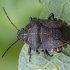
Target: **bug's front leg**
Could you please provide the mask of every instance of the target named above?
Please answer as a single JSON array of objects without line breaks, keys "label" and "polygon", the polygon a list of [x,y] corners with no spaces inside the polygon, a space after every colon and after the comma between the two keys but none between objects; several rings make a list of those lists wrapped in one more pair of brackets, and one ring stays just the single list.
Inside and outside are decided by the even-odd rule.
[{"label": "bug's front leg", "polygon": [[44,55],[46,59],[46,54],[51,57],[54,55],[50,55],[48,51],[45,49],[44,51]]},{"label": "bug's front leg", "polygon": [[28,51],[29,59],[29,63],[31,60],[31,47],[29,47]]},{"label": "bug's front leg", "polygon": [[51,13],[48,18],[49,19],[54,19],[54,15],[55,14]]},{"label": "bug's front leg", "polygon": [[63,51],[56,52],[58,53],[62,52],[63,54],[69,57],[70,57],[70,53],[69,55],[66,51],[61,50]]}]

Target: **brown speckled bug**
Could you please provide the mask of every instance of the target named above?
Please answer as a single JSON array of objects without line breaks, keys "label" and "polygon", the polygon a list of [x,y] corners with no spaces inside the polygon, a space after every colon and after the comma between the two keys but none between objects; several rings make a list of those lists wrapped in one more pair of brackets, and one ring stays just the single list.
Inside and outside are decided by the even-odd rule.
[{"label": "brown speckled bug", "polygon": [[52,56],[54,55],[50,55],[48,52],[49,49],[49,51],[52,50],[53,50],[57,52],[64,52],[62,50],[68,46],[66,45],[70,43],[70,26],[68,26],[66,22],[65,22],[60,19],[54,18],[54,14],[52,12],[49,16],[48,19],[44,19],[30,18],[30,23],[24,28],[23,28],[20,30],[12,23],[6,12],[4,8],[3,9],[7,17],[13,26],[18,30],[17,35],[18,40],[9,47],[2,56],[3,57],[13,44],[14,44],[19,40],[21,40],[29,45],[29,50],[28,51],[29,57],[29,61],[31,57],[31,49],[37,52],[38,53],[39,53],[39,49],[40,49],[44,50],[44,54],[46,54],[50,56]]}]

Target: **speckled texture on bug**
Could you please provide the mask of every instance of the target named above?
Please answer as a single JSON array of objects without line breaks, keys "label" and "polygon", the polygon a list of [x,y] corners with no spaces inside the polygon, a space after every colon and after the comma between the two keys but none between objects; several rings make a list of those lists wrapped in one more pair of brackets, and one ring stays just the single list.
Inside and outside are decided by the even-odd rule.
[{"label": "speckled texture on bug", "polygon": [[[70,42],[70,35],[69,37],[70,33],[70,26],[68,26],[66,22],[65,22],[60,19],[54,18],[54,14],[52,13],[51,13],[48,18],[49,19],[41,19],[37,18],[39,19],[35,18],[31,18],[30,21],[30,23],[23,29],[21,29],[19,33],[21,34],[18,34],[18,39],[22,40],[23,41],[29,45],[29,48],[28,53],[31,54],[31,49],[36,51],[37,53],[39,49],[46,50],[44,52],[50,56],[52,56],[48,53],[48,49],[49,51],[53,50],[57,52],[60,52],[66,48],[67,48],[67,44],[69,44]],[[31,59],[31,56],[30,57]]]},{"label": "speckled texture on bug", "polygon": [[[62,37],[61,33],[60,28],[64,25],[66,25],[65,21],[63,25],[62,21],[63,20],[58,19],[60,20],[54,19],[56,20],[52,20],[52,21],[47,19],[47,20],[36,19],[32,18],[33,19],[30,24],[27,25],[24,30],[24,40],[33,50],[37,50],[35,49],[39,46],[38,50],[39,49],[44,49],[51,50],[52,49],[57,51],[57,49],[61,50],[59,48],[63,46],[64,46],[64,42],[60,40],[62,39],[61,35]],[[40,24],[44,23],[43,24],[43,25]],[[56,23],[57,22],[59,23]]]}]

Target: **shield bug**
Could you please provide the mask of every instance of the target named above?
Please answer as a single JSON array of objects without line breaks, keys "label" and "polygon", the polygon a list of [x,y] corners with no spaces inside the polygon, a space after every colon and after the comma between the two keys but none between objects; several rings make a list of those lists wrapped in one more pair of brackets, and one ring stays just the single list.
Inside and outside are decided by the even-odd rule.
[{"label": "shield bug", "polygon": [[23,28],[20,30],[14,25],[8,16],[4,8],[3,9],[7,17],[13,26],[18,30],[17,34],[17,38],[18,38],[4,53],[2,56],[2,58],[11,47],[12,46],[19,40],[21,40],[29,45],[28,53],[29,55],[29,60],[30,62],[31,54],[31,50],[33,50],[37,52],[38,53],[39,53],[39,49],[40,49],[44,50],[44,54],[46,54],[50,56],[53,56],[49,54],[48,49],[49,51],[52,50],[59,52],[63,52],[61,51],[68,46],[66,45],[70,43],[69,40],[70,42],[70,35],[69,37],[70,31],[70,26],[68,26],[66,22],[64,22],[60,19],[54,18],[54,14],[52,12],[49,16],[48,19],[44,19],[30,18],[30,23],[24,28]]}]

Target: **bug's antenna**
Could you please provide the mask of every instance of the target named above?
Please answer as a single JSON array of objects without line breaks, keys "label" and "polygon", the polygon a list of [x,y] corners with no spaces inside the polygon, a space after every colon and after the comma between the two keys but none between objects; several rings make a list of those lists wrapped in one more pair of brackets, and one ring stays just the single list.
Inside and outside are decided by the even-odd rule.
[{"label": "bug's antenna", "polygon": [[3,6],[3,8],[4,12],[11,23],[17,30],[19,30],[13,23],[7,14],[4,8]]},{"label": "bug's antenna", "polygon": [[11,46],[9,46],[3,54],[2,57],[3,59],[3,57],[12,46],[20,39],[16,40],[13,44],[12,42]]}]

